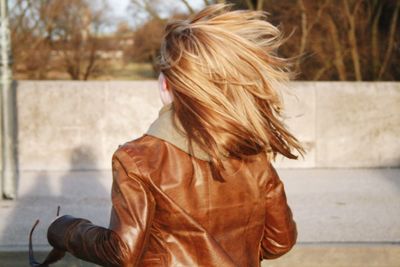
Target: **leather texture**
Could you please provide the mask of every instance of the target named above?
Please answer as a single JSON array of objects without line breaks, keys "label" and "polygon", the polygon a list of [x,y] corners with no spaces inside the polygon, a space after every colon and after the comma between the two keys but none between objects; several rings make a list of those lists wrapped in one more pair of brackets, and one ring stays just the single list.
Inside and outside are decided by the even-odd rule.
[{"label": "leather texture", "polygon": [[297,236],[296,225],[286,198],[284,186],[272,164],[268,161],[265,154],[254,155],[246,163],[230,158],[224,160],[225,171],[221,172],[224,182],[213,179],[208,156],[196,146],[194,150],[189,153],[186,137],[172,124],[173,110],[172,104],[162,108],[157,119],[143,136],[120,146],[113,154],[112,159],[113,182],[112,187],[112,208],[109,228],[95,225],[88,220],[67,215],[60,217],[51,224],[48,230],[48,239],[50,244],[57,249],[67,251],[79,258],[105,266],[188,266],[231,267],[260,266],[260,260],[277,258],[290,250],[296,242]]}]

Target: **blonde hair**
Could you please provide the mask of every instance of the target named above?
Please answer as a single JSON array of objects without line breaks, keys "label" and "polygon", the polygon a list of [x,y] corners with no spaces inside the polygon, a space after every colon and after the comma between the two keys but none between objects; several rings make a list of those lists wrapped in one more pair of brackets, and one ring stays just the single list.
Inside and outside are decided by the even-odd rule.
[{"label": "blonde hair", "polygon": [[185,20],[176,20],[167,24],[161,46],[159,68],[164,74],[174,97],[174,110],[189,139],[190,148],[193,140],[212,157],[211,164],[217,179],[223,179],[219,172],[225,169],[221,161],[226,157],[233,157],[245,161],[249,156],[264,152],[275,160],[277,152],[290,159],[298,159],[290,150],[295,149],[303,156],[304,150],[301,144],[286,128],[282,121],[282,102],[280,98],[278,88],[290,79],[289,61],[277,56],[277,49],[282,43],[282,35],[278,28],[266,21],[266,11],[231,10],[232,4],[216,4],[207,7]]}]

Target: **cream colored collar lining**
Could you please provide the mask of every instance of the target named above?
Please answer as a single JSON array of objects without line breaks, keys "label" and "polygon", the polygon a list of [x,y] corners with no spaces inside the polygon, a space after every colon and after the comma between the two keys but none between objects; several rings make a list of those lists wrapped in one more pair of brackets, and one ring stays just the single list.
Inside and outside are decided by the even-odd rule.
[{"label": "cream colored collar lining", "polygon": [[[173,145],[187,153],[201,160],[210,161],[209,155],[204,151],[195,143],[193,143],[193,155],[189,151],[188,138],[182,133],[174,126],[173,121],[174,111],[173,102],[162,107],[159,111],[159,115],[157,119],[151,124],[146,134],[156,137],[165,141]],[[179,124],[179,120],[176,120],[179,125],[178,126],[184,133],[183,127]]]}]

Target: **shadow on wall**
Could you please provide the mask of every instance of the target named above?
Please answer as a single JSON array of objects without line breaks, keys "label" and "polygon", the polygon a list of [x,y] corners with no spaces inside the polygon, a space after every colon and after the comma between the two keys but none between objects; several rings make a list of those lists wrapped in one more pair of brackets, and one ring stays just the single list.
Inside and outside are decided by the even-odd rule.
[{"label": "shadow on wall", "polygon": [[[49,249],[46,236],[47,228],[56,215],[57,205],[61,206],[60,215],[69,214],[73,216],[86,218],[97,224],[105,226],[109,217],[111,204],[110,195],[112,177],[107,174],[97,171],[75,171],[79,169],[83,169],[88,166],[96,166],[96,156],[89,146],[83,145],[72,149],[70,156],[70,167],[67,173],[55,171],[29,171],[21,172],[18,191],[19,197],[15,202],[7,201],[8,208],[1,207],[0,211],[4,227],[0,234],[0,248],[12,248],[10,252],[0,252],[0,266],[5,267],[28,266],[28,236],[31,228],[36,219],[40,219],[40,223],[35,230],[33,237],[33,242],[36,259],[41,262]],[[53,266],[96,266],[68,256],[61,263]]]},{"label": "shadow on wall", "polygon": [[92,150],[89,146],[85,145],[79,147],[75,147],[71,152],[70,159],[70,171],[83,170],[87,170],[89,165],[91,169],[97,169],[96,164],[96,157]]}]

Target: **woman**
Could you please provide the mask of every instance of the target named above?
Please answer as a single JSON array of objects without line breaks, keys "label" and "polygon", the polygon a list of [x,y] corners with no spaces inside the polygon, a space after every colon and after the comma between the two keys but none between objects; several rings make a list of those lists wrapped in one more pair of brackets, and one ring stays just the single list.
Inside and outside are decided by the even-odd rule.
[{"label": "woman", "polygon": [[277,28],[265,21],[265,13],[258,11],[231,11],[231,5],[218,4],[207,7],[187,20],[173,21],[167,25],[161,48],[159,85],[163,105],[158,117],[143,136],[135,140],[127,142],[116,150],[112,158],[113,181],[112,190],[112,210],[109,229],[94,225],[88,220],[65,215],[56,219],[48,228],[48,240],[54,249],[45,264],[52,262],[69,252],[78,258],[106,266],[259,266],[261,260],[277,258],[290,250],[295,243],[297,236],[296,225],[286,200],[284,187],[271,163],[277,152],[289,158],[297,158],[290,150],[297,149],[301,155],[305,152],[296,138],[287,131],[280,119],[281,107],[277,87],[289,79],[287,61],[277,56],[276,51],[281,42],[281,35]]}]

